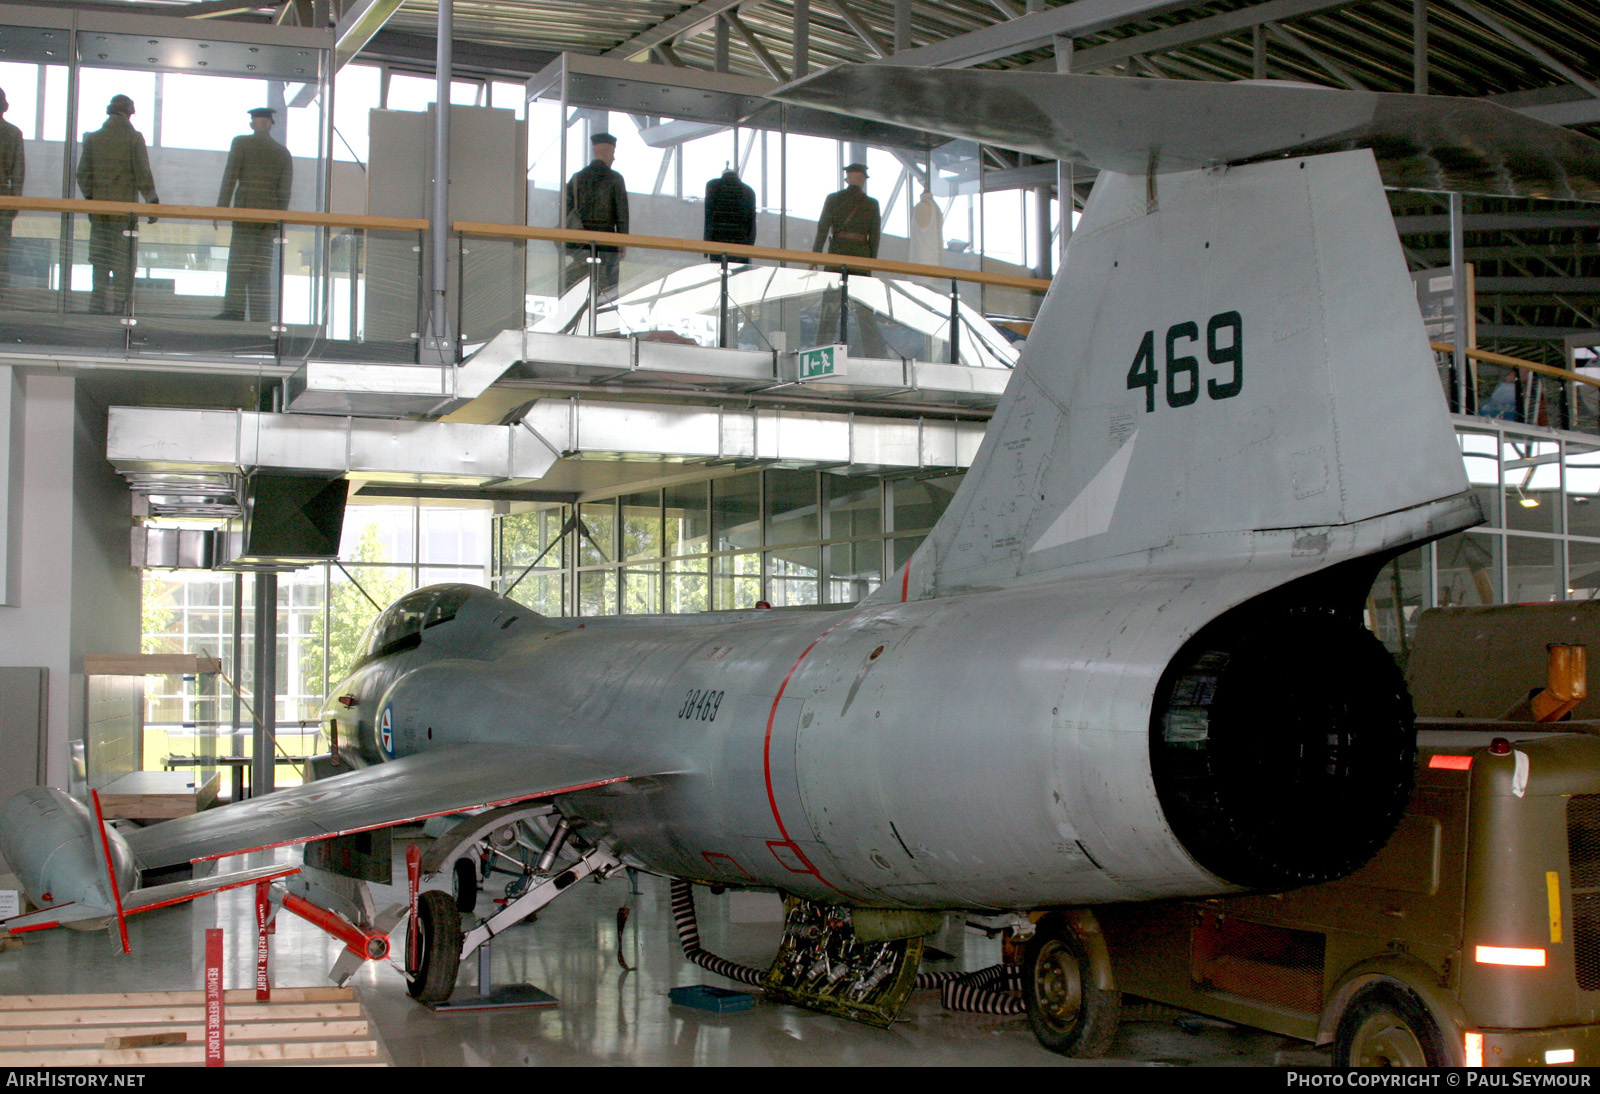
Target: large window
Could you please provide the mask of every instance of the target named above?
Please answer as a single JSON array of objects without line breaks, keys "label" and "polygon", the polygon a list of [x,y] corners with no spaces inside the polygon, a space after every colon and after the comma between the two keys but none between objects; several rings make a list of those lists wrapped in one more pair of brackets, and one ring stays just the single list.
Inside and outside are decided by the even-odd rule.
[{"label": "large window", "polygon": [[496,517],[496,588],[546,615],[674,614],[712,610],[847,604],[860,601],[906,560],[944,510],[961,478],[959,474],[889,480],[824,472],[775,469],[737,473],[570,505],[534,505]]},{"label": "large window", "polygon": [[1592,439],[1507,424],[1500,427],[1458,425],[1457,434],[1470,489],[1482,508],[1486,523],[1413,550],[1384,567],[1373,586],[1367,604],[1367,622],[1392,651],[1404,658],[1420,612],[1428,608],[1588,599],[1600,597],[1600,450]]},{"label": "large window", "polygon": [[[342,679],[353,662],[361,636],[381,608],[412,589],[445,581],[488,585],[491,515],[488,507],[440,507],[409,501],[398,504],[352,506],[347,512],[338,561],[278,575],[277,691],[273,718],[282,752],[303,757],[314,742],[319,712],[328,691]],[[149,678],[146,688],[145,767],[158,769],[167,755],[199,755],[200,737],[215,738],[215,755],[248,756],[254,708],[253,577],[206,571],[147,571],[144,576],[143,643],[146,652],[188,652],[219,657],[225,677],[213,689],[208,681],[173,676]],[[242,699],[234,716],[235,600],[240,602],[239,682]],[[280,769],[278,785],[292,785],[299,777],[295,769]]]}]

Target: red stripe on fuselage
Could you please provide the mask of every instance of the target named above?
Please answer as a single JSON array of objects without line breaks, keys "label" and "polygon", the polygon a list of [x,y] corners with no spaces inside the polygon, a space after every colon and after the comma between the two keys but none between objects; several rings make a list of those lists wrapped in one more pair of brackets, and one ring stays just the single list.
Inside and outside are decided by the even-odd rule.
[{"label": "red stripe on fuselage", "polygon": [[782,841],[768,841],[770,847],[775,842],[779,842],[792,850],[809,873],[831,889],[839,890],[822,876],[789,835],[777,804],[772,780],[771,759],[771,742],[777,709],[789,683],[802,662],[821,641],[850,618],[859,613],[852,613],[823,632],[804,649],[788,671],[776,692],[767,720],[763,750],[764,779],[770,808]]}]

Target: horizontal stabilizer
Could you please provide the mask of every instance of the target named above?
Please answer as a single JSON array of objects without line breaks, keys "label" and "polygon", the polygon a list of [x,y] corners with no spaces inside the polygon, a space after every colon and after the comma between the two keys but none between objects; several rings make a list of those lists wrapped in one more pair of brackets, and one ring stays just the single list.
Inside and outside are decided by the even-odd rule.
[{"label": "horizontal stabilizer", "polygon": [[[299,872],[299,867],[276,864],[257,868],[137,889],[123,895],[123,912],[128,915],[186,902],[208,895],[261,882],[279,879]],[[112,924],[117,916],[114,908],[83,902],[73,902],[5,920],[0,926],[7,932],[16,934],[61,927],[88,930]]]},{"label": "horizontal stabilizer", "polygon": [[505,746],[475,745],[443,749],[409,756],[127,833],[127,843],[145,870],[274,847],[303,843],[457,812],[555,796],[661,772],[620,772],[615,763],[599,758],[565,757]]},{"label": "horizontal stabilizer", "polygon": [[73,902],[10,918],[0,924],[8,933],[18,934],[58,927],[66,927],[85,930],[99,928],[114,920],[116,915],[115,908],[79,902]]},{"label": "horizontal stabilizer", "polygon": [[1480,99],[1343,90],[1274,82],[1219,82],[967,69],[914,68],[856,64],[838,66],[783,86],[772,97],[853,116],[918,128],[1126,174],[1187,171],[1215,164],[1237,164],[1276,155],[1304,155],[1364,148],[1373,150],[1385,185],[1399,188],[1600,201],[1600,141]]},{"label": "horizontal stabilizer", "polygon": [[124,913],[129,915],[193,900],[203,896],[289,876],[299,872],[299,866],[286,866],[279,864],[136,889],[123,896]]}]

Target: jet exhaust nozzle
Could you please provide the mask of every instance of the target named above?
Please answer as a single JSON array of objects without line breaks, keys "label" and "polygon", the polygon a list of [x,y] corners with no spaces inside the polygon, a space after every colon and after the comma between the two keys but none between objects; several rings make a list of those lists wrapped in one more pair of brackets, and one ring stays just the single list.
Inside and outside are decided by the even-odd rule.
[{"label": "jet exhaust nozzle", "polygon": [[1390,838],[1408,801],[1415,776],[1416,738],[1412,705],[1402,675],[1382,643],[1353,617],[1321,610],[1301,609],[1228,626],[1223,633],[1200,633],[1170,665],[1151,725],[1151,760],[1160,802],[1179,840],[1201,865],[1227,882],[1250,888],[1283,889],[1340,878],[1363,866]]}]

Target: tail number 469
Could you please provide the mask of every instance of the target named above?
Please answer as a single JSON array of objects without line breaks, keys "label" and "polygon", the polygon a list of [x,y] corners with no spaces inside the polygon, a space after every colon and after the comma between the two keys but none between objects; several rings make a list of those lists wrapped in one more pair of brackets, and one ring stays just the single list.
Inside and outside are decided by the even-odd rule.
[{"label": "tail number 469", "polygon": [[[1236,397],[1242,389],[1242,319],[1237,311],[1227,311],[1211,317],[1206,324],[1205,349],[1208,364],[1220,367],[1218,374],[1205,377],[1204,388],[1210,399],[1218,400]],[[1175,408],[1191,405],[1198,400],[1202,388],[1201,365],[1195,354],[1201,337],[1198,324],[1191,320],[1170,325],[1165,334],[1164,386],[1166,405]],[[1162,386],[1162,374],[1157,371],[1154,330],[1144,334],[1127,375],[1127,390],[1144,389],[1147,412],[1154,412],[1157,386]]]}]

